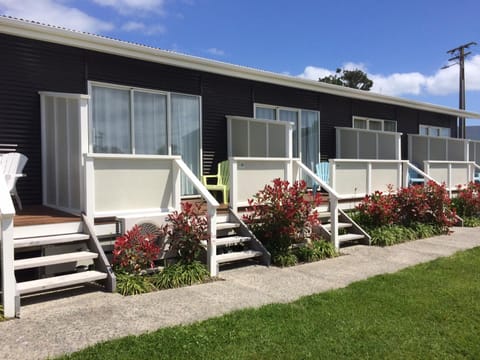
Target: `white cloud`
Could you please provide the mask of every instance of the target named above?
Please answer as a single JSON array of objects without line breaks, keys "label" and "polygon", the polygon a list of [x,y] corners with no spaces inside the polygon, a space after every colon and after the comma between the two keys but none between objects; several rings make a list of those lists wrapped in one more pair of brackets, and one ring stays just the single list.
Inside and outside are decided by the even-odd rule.
[{"label": "white cloud", "polygon": [[92,1],[99,5],[113,8],[116,11],[124,15],[131,15],[134,11],[136,16],[139,12],[146,12],[144,13],[152,12],[163,15],[165,12],[164,8],[165,6],[166,0],[94,0]]},{"label": "white cloud", "polygon": [[160,25],[147,25],[141,22],[133,21],[129,21],[122,26],[122,30],[129,32],[138,31],[139,31],[147,35],[161,34],[166,32],[166,30],[164,26]]},{"label": "white cloud", "polygon": [[0,12],[6,15],[24,19],[31,20],[76,30],[97,33],[113,30],[114,26],[112,23],[103,21],[87,14],[74,7],[69,7],[64,5],[60,2],[53,0],[0,0]]},{"label": "white cloud", "polygon": [[216,48],[210,48],[205,51],[212,55],[217,56],[225,56],[225,52],[223,50]]},{"label": "white cloud", "polygon": [[[350,70],[355,69],[359,69],[367,73],[369,78],[373,80],[374,84],[371,91],[393,96],[412,95],[442,95],[457,94],[459,90],[459,71],[458,66],[453,66],[447,69],[439,70],[434,74],[429,76],[418,72],[402,73],[395,73],[386,75],[380,74],[370,73],[363,63],[344,63],[342,67]],[[465,65],[466,91],[472,91],[480,90],[480,55],[476,55],[466,59]],[[335,70],[312,66],[307,66],[302,73],[297,76],[302,78],[314,80],[334,74]]]}]

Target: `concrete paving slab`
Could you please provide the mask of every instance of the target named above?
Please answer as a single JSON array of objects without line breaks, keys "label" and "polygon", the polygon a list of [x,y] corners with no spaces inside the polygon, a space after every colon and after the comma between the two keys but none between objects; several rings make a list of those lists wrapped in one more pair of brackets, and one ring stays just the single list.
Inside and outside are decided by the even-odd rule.
[{"label": "concrete paving slab", "polygon": [[76,351],[99,342],[129,335],[135,335],[169,326],[190,323],[221,315],[239,309],[257,307],[270,303],[289,302],[304,296],[347,286],[351,283],[380,274],[395,272],[410,266],[453,254],[458,251],[480,246],[480,229],[456,228],[451,236],[440,236],[382,248],[378,247],[356,246],[342,249],[342,255],[333,259],[281,269],[275,267],[251,266],[223,271],[219,274],[224,280],[185,288],[166,290],[148,294],[126,297],[116,294],[103,293],[94,289],[73,290],[68,296],[60,297],[53,294],[53,300],[40,302],[29,299],[23,301],[22,318],[0,323],[0,347],[2,351],[2,359],[42,359]]}]

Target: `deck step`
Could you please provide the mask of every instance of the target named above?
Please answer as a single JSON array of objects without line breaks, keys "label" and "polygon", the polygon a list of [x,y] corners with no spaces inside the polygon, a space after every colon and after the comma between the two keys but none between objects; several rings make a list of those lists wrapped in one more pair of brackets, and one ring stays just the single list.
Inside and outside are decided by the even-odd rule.
[{"label": "deck step", "polygon": [[356,240],[360,240],[365,238],[365,236],[364,235],[356,234],[348,233],[350,234],[339,235],[339,242],[346,242]]},{"label": "deck step", "polygon": [[238,228],[240,227],[240,224],[238,223],[227,222],[223,222],[221,223],[217,223],[217,231],[222,230],[226,230]]},{"label": "deck step", "polygon": [[[338,228],[341,229],[352,227],[352,224],[350,223],[338,223]],[[331,223],[327,223],[329,224],[322,224],[322,225],[327,231],[331,231]]]},{"label": "deck step", "polygon": [[329,212],[323,211],[319,211],[318,214],[318,219],[330,219],[331,215],[331,213]]},{"label": "deck step", "polygon": [[102,272],[94,271],[86,271],[77,273],[48,278],[17,283],[17,289],[20,295],[28,294],[57,288],[75,285],[101,280],[106,278],[107,274]]},{"label": "deck step", "polygon": [[80,251],[76,252],[53,255],[37,257],[15,260],[14,263],[14,269],[19,270],[33,268],[58,264],[70,263],[80,261],[92,260],[98,257],[98,254],[96,253],[85,251]]},{"label": "deck step", "polygon": [[82,241],[89,239],[88,235],[80,233],[73,234],[69,234],[49,236],[35,237],[14,239],[14,248],[17,249],[22,248],[42,246],[58,244],[70,243]]},{"label": "deck step", "polygon": [[230,246],[247,242],[251,240],[251,238],[250,237],[236,236],[229,236],[227,237],[217,238],[215,242],[217,246]]},{"label": "deck step", "polygon": [[249,259],[262,256],[264,254],[260,251],[248,250],[245,251],[235,252],[218,255],[217,256],[217,263],[219,264],[236,261],[242,260]]}]

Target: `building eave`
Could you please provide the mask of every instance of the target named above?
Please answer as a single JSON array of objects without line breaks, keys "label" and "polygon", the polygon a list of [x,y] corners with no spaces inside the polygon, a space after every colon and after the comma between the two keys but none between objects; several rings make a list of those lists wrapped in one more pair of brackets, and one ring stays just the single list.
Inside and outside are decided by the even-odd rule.
[{"label": "building eave", "polygon": [[480,119],[480,113],[465,111],[428,103],[421,102],[354,89],[347,88],[319,82],[231,64],[173,52],[99,36],[8,17],[0,17],[0,32],[7,34],[95,51],[152,62],[222,75],[232,77],[261,82],[355,99],[399,106],[425,111],[433,112],[463,118]]}]

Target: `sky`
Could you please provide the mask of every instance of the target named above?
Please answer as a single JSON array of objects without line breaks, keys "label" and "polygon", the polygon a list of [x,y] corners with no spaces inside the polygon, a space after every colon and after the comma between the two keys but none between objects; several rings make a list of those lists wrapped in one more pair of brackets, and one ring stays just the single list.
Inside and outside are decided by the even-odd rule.
[{"label": "sky", "polygon": [[[69,28],[211,59],[314,80],[334,73],[336,68],[361,69],[375,82],[371,91],[456,108],[459,103],[459,65],[454,65],[442,71],[442,66],[450,64],[448,50],[473,41],[479,44],[470,48],[471,53],[466,59],[466,110],[480,112],[480,1],[476,0],[403,0],[399,1],[383,0],[299,0],[293,1],[279,0],[27,0],[0,0],[0,13],[11,16]],[[471,125],[480,125],[480,121],[474,121]]]}]

